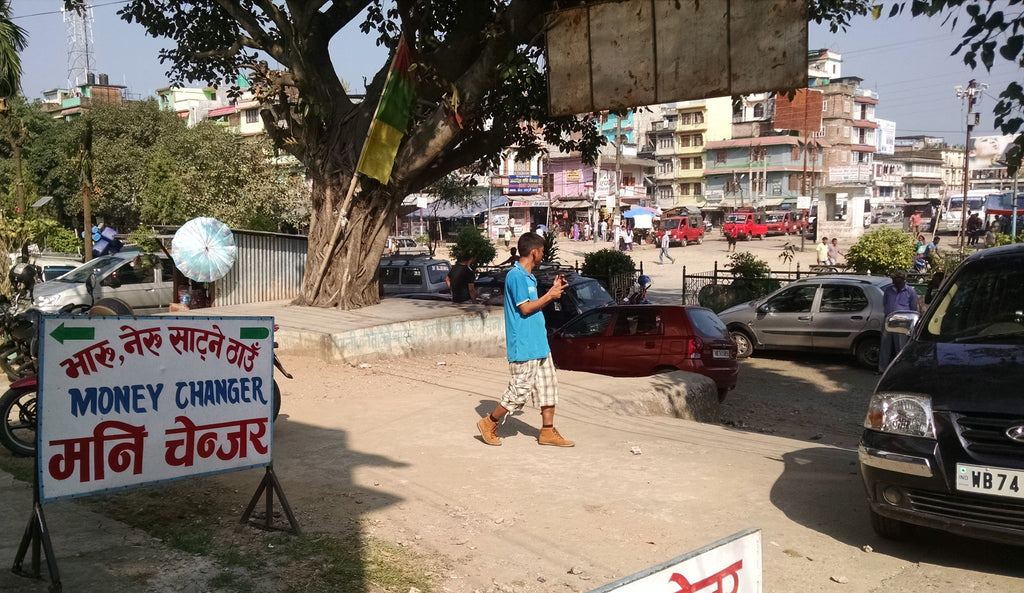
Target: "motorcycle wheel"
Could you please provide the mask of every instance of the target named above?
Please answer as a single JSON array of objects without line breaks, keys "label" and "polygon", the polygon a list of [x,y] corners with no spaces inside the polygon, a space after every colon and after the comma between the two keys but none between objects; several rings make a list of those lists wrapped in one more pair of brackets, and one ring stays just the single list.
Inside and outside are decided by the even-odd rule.
[{"label": "motorcycle wheel", "polygon": [[274,380],[273,385],[273,413],[272,420],[276,420],[280,412],[282,399],[280,389],[276,380]]},{"label": "motorcycle wheel", "polygon": [[0,443],[17,455],[26,456],[36,456],[37,403],[38,403],[36,387],[22,387],[8,390],[0,399],[0,416],[2,420],[0,424]]},{"label": "motorcycle wheel", "polygon": [[0,347],[0,367],[7,376],[9,381],[12,382],[35,373],[35,367],[31,358],[24,353],[15,343],[9,342]]}]

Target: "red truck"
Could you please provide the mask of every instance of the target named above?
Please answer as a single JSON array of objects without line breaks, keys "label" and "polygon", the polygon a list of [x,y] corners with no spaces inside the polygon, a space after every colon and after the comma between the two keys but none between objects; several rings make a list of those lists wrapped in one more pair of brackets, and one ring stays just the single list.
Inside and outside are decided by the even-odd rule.
[{"label": "red truck", "polygon": [[784,234],[782,235],[796,234],[807,227],[807,221],[800,213],[788,210],[780,210],[768,213],[765,219],[765,223],[769,234]]},{"label": "red truck", "polygon": [[699,214],[684,214],[662,218],[656,237],[660,245],[661,236],[668,232],[670,244],[679,244],[685,247],[691,242],[699,244],[703,242],[705,231],[703,220]]},{"label": "red truck", "polygon": [[737,211],[726,216],[723,228],[723,234],[734,237],[741,240],[748,240],[753,237],[763,239],[768,233],[768,226],[762,222],[758,222],[758,214],[752,211]]}]

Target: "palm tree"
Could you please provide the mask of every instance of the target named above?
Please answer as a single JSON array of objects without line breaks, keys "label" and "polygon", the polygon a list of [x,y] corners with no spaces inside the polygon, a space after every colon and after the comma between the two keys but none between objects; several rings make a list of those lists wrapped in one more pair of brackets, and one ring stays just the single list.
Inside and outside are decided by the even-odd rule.
[{"label": "palm tree", "polygon": [[15,95],[19,92],[22,67],[19,53],[27,47],[27,32],[21,27],[13,22],[11,12],[11,0],[0,0],[0,98],[10,97]]}]

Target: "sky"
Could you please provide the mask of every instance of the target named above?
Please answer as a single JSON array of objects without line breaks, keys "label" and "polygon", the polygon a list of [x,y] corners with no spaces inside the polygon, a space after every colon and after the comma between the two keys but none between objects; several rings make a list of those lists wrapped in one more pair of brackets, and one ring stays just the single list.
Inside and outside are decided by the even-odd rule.
[{"label": "sky", "polygon": [[[966,128],[966,106],[956,95],[955,86],[966,86],[970,79],[989,84],[975,109],[981,113],[981,123],[972,131],[973,136],[999,134],[994,128],[992,110],[1002,89],[1012,80],[1020,80],[1024,70],[998,56],[992,72],[969,69],[959,56],[949,56],[960,36],[937,18],[903,16],[892,19],[857,18],[845,33],[832,34],[826,26],[810,24],[808,49],[828,48],[843,54],[842,75],[863,78],[862,86],[880,93],[876,117],[896,121],[898,135],[929,135],[945,137],[949,143],[963,144]],[[153,95],[155,90],[169,85],[165,74],[168,66],[159,64],[158,53],[166,41],[148,37],[140,25],[121,20],[116,13],[126,0],[93,0],[95,71],[108,74],[112,84],[126,85],[129,98],[138,99]],[[39,98],[44,90],[67,86],[67,48],[65,26],[60,10],[63,0],[11,0],[15,21],[29,32],[29,46],[23,53],[23,90],[29,98]],[[370,79],[386,58],[386,52],[352,25],[336,36],[330,52],[339,75],[350,84],[350,91],[361,92],[364,78]]]}]

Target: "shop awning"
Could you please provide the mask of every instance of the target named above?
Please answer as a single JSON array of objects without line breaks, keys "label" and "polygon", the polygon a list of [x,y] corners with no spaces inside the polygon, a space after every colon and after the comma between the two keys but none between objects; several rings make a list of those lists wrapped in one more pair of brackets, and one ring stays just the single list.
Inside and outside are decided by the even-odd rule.
[{"label": "shop awning", "polygon": [[582,209],[591,207],[591,202],[587,200],[556,200],[551,203],[551,208],[566,209]]}]

